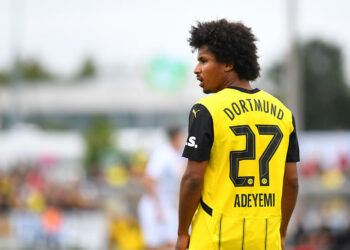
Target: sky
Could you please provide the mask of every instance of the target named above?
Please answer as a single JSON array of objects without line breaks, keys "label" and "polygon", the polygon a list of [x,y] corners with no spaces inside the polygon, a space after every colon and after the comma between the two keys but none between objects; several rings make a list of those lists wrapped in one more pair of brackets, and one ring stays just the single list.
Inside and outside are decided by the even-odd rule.
[{"label": "sky", "polygon": [[[139,65],[148,61],[155,55],[163,55],[179,58],[194,64],[196,59],[187,43],[190,26],[199,21],[206,21],[223,18],[233,21],[241,21],[252,29],[258,40],[257,44],[260,64],[264,70],[285,55],[289,45],[287,22],[287,0],[180,0],[173,1],[165,0],[44,0],[0,0],[0,69],[10,66],[16,50],[22,58],[38,58],[52,71],[64,74],[70,74],[76,70],[83,59],[89,56],[93,57],[101,67],[121,64],[130,65]],[[295,17],[298,36],[302,42],[317,37],[341,46],[344,51],[345,66],[346,71],[350,73],[350,33],[348,29],[350,22],[348,11],[350,10],[350,1],[344,0],[298,0],[298,10]]]}]

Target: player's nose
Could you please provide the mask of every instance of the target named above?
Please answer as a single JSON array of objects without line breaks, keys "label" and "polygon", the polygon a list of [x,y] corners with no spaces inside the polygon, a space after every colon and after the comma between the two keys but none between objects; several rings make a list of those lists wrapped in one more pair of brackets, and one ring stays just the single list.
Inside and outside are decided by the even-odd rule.
[{"label": "player's nose", "polygon": [[195,68],[194,70],[194,74],[199,74],[201,72],[200,65],[199,63],[198,63]]}]

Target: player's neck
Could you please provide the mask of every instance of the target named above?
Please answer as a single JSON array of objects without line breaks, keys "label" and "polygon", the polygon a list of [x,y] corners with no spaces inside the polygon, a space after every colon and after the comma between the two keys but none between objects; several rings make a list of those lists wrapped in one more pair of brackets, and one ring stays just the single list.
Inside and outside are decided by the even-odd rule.
[{"label": "player's neck", "polygon": [[242,79],[237,78],[239,77],[235,77],[230,79],[224,84],[225,88],[232,86],[230,87],[237,87],[245,89],[251,90],[253,89],[250,84],[248,80]]}]

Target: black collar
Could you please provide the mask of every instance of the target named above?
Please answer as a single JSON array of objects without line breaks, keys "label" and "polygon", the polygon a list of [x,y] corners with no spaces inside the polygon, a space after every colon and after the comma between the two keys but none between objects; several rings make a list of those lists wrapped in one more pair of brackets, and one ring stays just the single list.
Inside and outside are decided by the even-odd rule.
[{"label": "black collar", "polygon": [[243,88],[232,86],[228,86],[227,88],[233,89],[246,93],[252,94],[256,93],[260,91],[260,89],[256,88],[251,90]]}]

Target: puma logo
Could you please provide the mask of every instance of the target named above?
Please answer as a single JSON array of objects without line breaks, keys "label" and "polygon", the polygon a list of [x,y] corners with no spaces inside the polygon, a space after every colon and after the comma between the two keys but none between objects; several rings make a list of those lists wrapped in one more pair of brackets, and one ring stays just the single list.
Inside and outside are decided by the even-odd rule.
[{"label": "puma logo", "polygon": [[192,110],[192,111],[196,119],[196,115],[200,110],[195,111],[195,109]]}]

